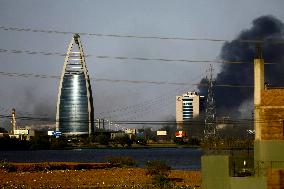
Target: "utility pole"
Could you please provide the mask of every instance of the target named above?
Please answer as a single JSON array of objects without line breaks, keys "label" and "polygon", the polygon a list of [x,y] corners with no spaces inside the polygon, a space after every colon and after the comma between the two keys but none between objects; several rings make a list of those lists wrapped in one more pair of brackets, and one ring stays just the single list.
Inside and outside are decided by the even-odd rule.
[{"label": "utility pole", "polygon": [[11,125],[12,129],[11,133],[14,135],[14,131],[17,129],[16,126],[16,111],[14,107],[12,110],[12,115],[11,119],[12,117],[11,121]]},{"label": "utility pole", "polygon": [[206,104],[205,117],[205,123],[204,136],[207,138],[215,138],[216,136],[216,109],[214,97],[213,92],[213,69],[211,63],[210,65],[209,72],[209,76],[207,77],[208,83],[208,91]]}]

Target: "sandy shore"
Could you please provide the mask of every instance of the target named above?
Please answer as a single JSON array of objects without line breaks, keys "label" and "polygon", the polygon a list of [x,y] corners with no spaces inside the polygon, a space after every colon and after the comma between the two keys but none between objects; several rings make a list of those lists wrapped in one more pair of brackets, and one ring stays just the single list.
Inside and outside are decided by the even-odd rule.
[{"label": "sandy shore", "polygon": [[[3,188],[79,188],[77,187],[84,188],[154,188],[151,184],[151,177],[147,176],[144,169],[140,168],[110,168],[108,169],[102,169],[80,170],[58,170],[50,171],[28,172],[6,172],[0,169],[0,187]],[[172,170],[169,177],[172,182],[177,186],[184,188],[198,188],[201,184],[201,175],[199,171],[190,171]]]}]

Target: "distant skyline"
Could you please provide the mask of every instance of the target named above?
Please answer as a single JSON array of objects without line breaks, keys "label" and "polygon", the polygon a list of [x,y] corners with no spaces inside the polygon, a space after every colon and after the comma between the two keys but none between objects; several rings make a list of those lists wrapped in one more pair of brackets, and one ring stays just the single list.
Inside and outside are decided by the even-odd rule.
[{"label": "distant skyline", "polygon": [[[252,0],[248,1],[218,0],[191,1],[187,0],[172,1],[168,0],[146,0],[142,1],[134,0],[123,0],[119,1],[111,0],[83,0],[79,2],[74,0],[51,0],[47,1],[29,0],[22,1],[10,0],[0,0],[0,26],[78,32],[128,35],[197,38],[211,38],[231,40],[235,39],[242,30],[250,28],[252,20],[264,15],[272,15],[284,22],[284,0]],[[188,87],[171,85],[158,85],[143,83],[139,84],[99,81],[91,81],[94,99],[95,117],[101,116],[113,120],[175,120],[175,96],[191,90],[198,90],[191,83],[198,83],[206,74],[209,63],[168,63],[160,61],[125,60],[111,59],[99,59],[95,57],[100,55],[170,59],[209,60],[219,59],[222,42],[166,40],[152,39],[141,39],[87,36],[81,36],[84,52],[93,56],[86,57],[86,63],[89,71],[90,77],[123,80],[140,80],[190,83]],[[0,115],[10,114],[12,108],[16,109],[17,115],[37,117],[43,114],[55,119],[57,95],[59,80],[49,78],[45,79],[35,78],[11,77],[0,75]],[[0,30],[0,49],[15,49],[66,53],[72,35],[9,31]],[[64,60],[63,56],[52,56],[6,53],[0,52],[0,58],[1,72],[33,73],[37,74],[60,75]],[[221,64],[213,64],[216,76]],[[0,118],[0,128],[8,122]],[[25,123],[18,120],[20,125]]]}]

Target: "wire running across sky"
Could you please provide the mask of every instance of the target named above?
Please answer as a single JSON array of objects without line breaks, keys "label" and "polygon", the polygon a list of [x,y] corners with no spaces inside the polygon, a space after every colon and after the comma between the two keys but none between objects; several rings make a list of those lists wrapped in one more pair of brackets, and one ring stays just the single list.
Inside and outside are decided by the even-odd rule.
[{"label": "wire running across sky", "polygon": [[[112,120],[113,123],[120,124],[147,124],[152,125],[171,124],[175,124],[178,122],[174,121],[168,121],[158,120],[148,121],[142,120],[144,121],[138,120],[139,121],[127,120],[122,120],[124,121],[118,120]],[[232,119],[230,120],[226,120],[226,124],[245,124],[243,125],[250,123],[266,123],[279,122],[279,120],[277,119],[270,120],[266,120],[242,119]],[[45,117],[40,117],[22,116],[18,116],[17,119],[20,120],[30,120],[46,122],[56,122],[57,120],[51,118]],[[204,124],[204,122],[202,119],[199,119],[195,120],[191,120],[185,121],[182,123],[200,124]],[[2,114],[1,116],[0,114],[0,118],[5,119],[10,119],[13,117],[10,115],[6,115]],[[70,122],[81,122],[79,123],[86,122],[90,122],[87,120],[79,120],[75,121],[67,121]],[[216,123],[223,123],[223,121],[218,121],[217,119]],[[94,121],[94,123],[97,123],[97,121]]]},{"label": "wire running across sky", "polygon": [[[156,81],[135,80],[123,80],[115,79],[97,78],[93,78],[91,77],[90,79],[97,81],[109,82],[122,83],[142,84],[147,84],[166,85],[174,85],[193,86],[200,86],[207,87],[208,85],[209,84],[191,83],[184,82],[180,83],[176,82]],[[0,75],[4,76],[15,77],[33,78],[48,79],[60,79],[60,76],[43,74],[29,73],[24,73],[8,72],[4,72],[0,71]],[[253,86],[251,85],[243,85],[225,84],[214,84],[214,87],[222,87],[241,88],[253,88]]]},{"label": "wire running across sky", "polygon": [[[200,41],[219,42],[223,42],[221,43],[232,41],[230,40],[224,39],[204,38],[196,38],[180,37],[176,37],[156,36],[149,36],[133,35],[129,34],[125,35],[121,34],[114,34],[98,33],[94,33],[74,32],[67,31],[51,30],[44,29],[26,28],[13,27],[5,26],[0,26],[1,31],[2,30],[8,31],[25,32],[43,33],[52,34],[62,34],[67,35],[74,34],[78,34],[82,36],[86,36],[107,37],[125,38],[140,39],[150,39],[167,40],[188,41]],[[241,40],[233,40],[243,43],[269,43],[284,44],[284,40],[280,39],[264,39],[266,40],[258,39],[260,40],[252,39],[245,39]]]},{"label": "wire running across sky", "polygon": [[[157,61],[156,63],[162,62],[175,63],[210,63],[229,64],[252,64],[252,62],[240,61],[229,61],[223,60],[225,61],[219,60],[199,60],[179,59],[171,59],[157,58],[137,57],[116,56],[102,55],[95,55],[97,56],[91,55],[85,55],[85,57],[94,57],[100,59],[110,59],[129,60],[148,61]],[[46,52],[42,51],[24,50],[6,49],[0,48],[0,53],[4,53],[21,54],[37,55],[54,56],[66,56],[66,54],[57,52]],[[267,64],[276,64],[278,63],[266,62],[264,63]]]}]

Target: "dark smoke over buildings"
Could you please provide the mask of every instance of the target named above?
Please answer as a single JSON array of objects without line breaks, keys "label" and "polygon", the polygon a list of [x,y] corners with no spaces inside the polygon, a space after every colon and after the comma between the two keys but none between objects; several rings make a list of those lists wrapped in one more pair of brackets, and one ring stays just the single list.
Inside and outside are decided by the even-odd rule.
[{"label": "dark smoke over buildings", "polygon": [[[272,16],[263,16],[256,19],[252,22],[252,28],[242,31],[236,39],[230,42],[225,43],[221,49],[220,58],[225,61],[232,61],[236,62],[240,61],[245,62],[251,62],[251,64],[223,64],[220,73],[217,74],[215,83],[218,84],[247,85],[253,85],[253,61],[255,49],[255,44],[251,43],[243,43],[238,40],[266,40],[262,45],[263,59],[267,62],[274,62],[278,64],[265,65],[265,82],[274,86],[284,86],[284,42],[275,41],[278,39],[283,40],[284,36],[284,27],[283,22]],[[220,87],[217,86],[213,88],[215,100],[216,100],[217,114],[221,115],[225,115],[229,113],[232,115],[238,115],[238,108],[245,103],[247,103],[252,100],[253,88],[242,88]],[[206,95],[208,89],[204,87],[199,87],[200,92]],[[200,83],[206,83],[206,79],[202,79]]]}]

